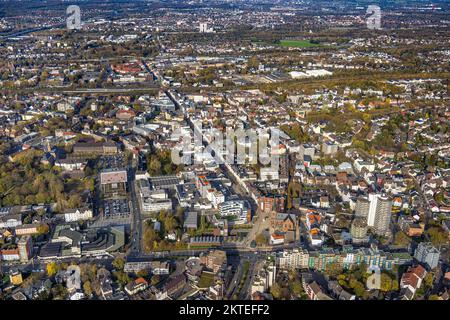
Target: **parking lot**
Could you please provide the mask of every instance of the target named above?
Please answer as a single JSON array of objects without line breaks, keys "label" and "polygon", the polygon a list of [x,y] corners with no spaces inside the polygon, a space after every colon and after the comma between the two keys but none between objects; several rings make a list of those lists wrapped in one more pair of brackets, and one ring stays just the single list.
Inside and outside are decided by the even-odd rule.
[{"label": "parking lot", "polygon": [[103,202],[104,208],[104,217],[107,218],[126,218],[130,216],[130,209],[129,204],[127,199],[112,199],[110,200],[106,200]]},{"label": "parking lot", "polygon": [[98,170],[109,169],[120,168],[124,168],[126,165],[123,153],[118,155],[108,156],[103,156],[98,158],[96,164],[95,162],[95,166]]}]

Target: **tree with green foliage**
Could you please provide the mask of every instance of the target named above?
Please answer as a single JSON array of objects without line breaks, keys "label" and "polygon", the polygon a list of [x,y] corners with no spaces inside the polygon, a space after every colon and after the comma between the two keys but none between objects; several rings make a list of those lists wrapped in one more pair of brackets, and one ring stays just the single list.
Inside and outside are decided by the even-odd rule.
[{"label": "tree with green foliage", "polygon": [[279,300],[282,296],[282,290],[281,286],[278,283],[274,283],[270,289],[270,292],[275,300]]},{"label": "tree with green foliage", "polygon": [[48,224],[44,223],[42,223],[37,229],[39,235],[41,235],[48,234],[50,230],[50,228]]},{"label": "tree with green foliage", "polygon": [[121,271],[115,271],[114,273],[113,271],[113,276],[118,284],[122,287],[126,285],[130,280],[129,276],[125,272]]},{"label": "tree with green foliage", "polygon": [[161,163],[156,159],[152,159],[149,164],[149,173],[152,175],[157,175],[161,174]]},{"label": "tree with green foliage", "polygon": [[254,68],[252,69],[256,69],[258,68],[260,63],[257,56],[252,56],[252,57],[248,59],[247,66],[249,69]]},{"label": "tree with green foliage", "polygon": [[80,265],[79,264],[80,270],[80,274],[82,282],[85,282],[90,281],[91,283],[95,281],[96,279],[97,270],[97,266],[96,264],[92,264],[84,263]]},{"label": "tree with green foliage", "polygon": [[334,278],[335,277],[342,273],[343,269],[341,265],[336,261],[330,262],[332,263],[327,264],[326,273],[332,277]]},{"label": "tree with green foliage", "polygon": [[390,275],[386,274],[387,273],[382,272],[380,276],[380,290],[383,292],[388,292],[394,290],[395,286],[394,282],[396,282],[396,280],[391,278]]},{"label": "tree with green foliage", "polygon": [[160,238],[156,231],[151,226],[147,226],[143,236],[144,248],[145,246],[146,251],[151,251],[155,249],[156,249],[158,241],[160,240]]},{"label": "tree with green foliage", "polygon": [[305,293],[301,282],[299,279],[296,279],[292,284],[292,289],[293,293],[299,296],[300,296]]},{"label": "tree with green foliage", "polygon": [[118,270],[122,271],[124,268],[125,263],[125,259],[121,257],[117,257],[113,260],[112,265],[116,270]]},{"label": "tree with green foliage", "polygon": [[355,293],[358,297],[363,297],[365,294],[365,289],[364,284],[358,281],[357,280],[353,285],[353,289]]},{"label": "tree with green foliage", "polygon": [[426,232],[430,239],[434,246],[435,245],[440,245],[448,243],[448,236],[446,232],[439,226],[431,226]]},{"label": "tree with green foliage", "polygon": [[52,276],[56,275],[56,273],[60,270],[59,266],[56,262],[52,261],[46,265],[46,269],[48,277],[52,277]]},{"label": "tree with green foliage", "polygon": [[429,272],[425,277],[423,281],[423,285],[429,288],[431,288],[433,286],[434,276],[432,272]]},{"label": "tree with green foliage", "polygon": [[164,224],[164,228],[166,232],[169,232],[174,230],[178,225],[178,224],[174,216],[170,214],[166,216],[163,222]]},{"label": "tree with green foliage", "polygon": [[394,240],[394,244],[400,246],[404,246],[404,247],[408,246],[411,242],[412,241],[411,238],[402,231],[399,231],[395,233]]},{"label": "tree with green foliage", "polygon": [[294,139],[300,143],[305,143],[310,141],[310,138],[308,134],[304,132],[300,124],[294,124],[292,125],[282,125],[281,128],[283,131],[293,139]]},{"label": "tree with green foliage", "polygon": [[149,275],[148,271],[144,269],[139,271],[138,271],[136,275],[137,275],[137,277],[147,278]]},{"label": "tree with green foliage", "polygon": [[151,278],[151,284],[154,286],[158,284],[161,280],[159,275],[153,275]]},{"label": "tree with green foliage", "polygon": [[91,297],[93,290],[92,292],[91,282],[89,281],[87,281],[83,283],[83,291],[86,297]]},{"label": "tree with green foliage", "polygon": [[259,233],[255,238],[255,241],[258,246],[262,246],[267,245],[268,241],[268,240],[264,234],[263,233]]},{"label": "tree with green foliage", "polygon": [[65,288],[62,284],[58,284],[51,289],[53,300],[64,300],[67,298],[68,294],[67,288]]}]

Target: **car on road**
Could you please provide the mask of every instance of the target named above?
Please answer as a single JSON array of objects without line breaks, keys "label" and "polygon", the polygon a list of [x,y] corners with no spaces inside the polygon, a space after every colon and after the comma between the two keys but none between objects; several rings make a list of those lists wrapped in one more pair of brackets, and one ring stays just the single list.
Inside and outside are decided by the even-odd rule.
[{"label": "car on road", "polygon": [[250,244],[251,249],[252,248],[256,248],[256,241],[254,240],[252,240]]}]

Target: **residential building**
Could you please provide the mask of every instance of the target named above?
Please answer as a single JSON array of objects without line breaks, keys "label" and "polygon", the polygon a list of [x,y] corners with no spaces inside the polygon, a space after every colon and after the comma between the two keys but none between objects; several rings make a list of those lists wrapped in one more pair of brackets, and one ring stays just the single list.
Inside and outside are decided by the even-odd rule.
[{"label": "residential building", "polygon": [[152,261],[145,259],[132,258],[128,257],[126,262],[124,266],[124,272],[131,273],[131,272],[136,273],[142,270],[150,271],[152,266]]},{"label": "residential building", "polygon": [[18,248],[21,262],[27,262],[32,257],[33,251],[33,241],[31,236],[30,235],[26,235],[21,237],[18,243]]},{"label": "residential building", "polygon": [[329,281],[328,284],[328,288],[334,298],[338,300],[356,300],[356,296],[344,290],[340,284],[336,281]]},{"label": "residential building", "polygon": [[352,238],[352,242],[355,243],[362,243],[367,241],[368,240],[367,233],[368,229],[366,221],[366,218],[356,217],[353,221],[351,225],[351,230],[350,230]]},{"label": "residential building", "polygon": [[285,197],[280,195],[281,196],[277,195],[271,196],[267,195],[258,198],[258,204],[259,208],[262,212],[269,213],[273,211],[280,212],[285,212]]},{"label": "residential building", "polygon": [[293,249],[292,251],[286,250],[277,254],[276,260],[278,265],[280,269],[287,270],[292,270],[306,268],[308,267],[309,255],[308,251],[301,249]]},{"label": "residential building", "polygon": [[337,144],[330,142],[324,142],[322,146],[322,152],[326,155],[332,155],[337,153],[338,151],[338,144]]},{"label": "residential building", "polygon": [[18,249],[3,249],[5,250],[0,250],[0,256],[1,260],[6,261],[16,261],[20,260],[20,253]]},{"label": "residential building", "polygon": [[219,206],[219,214],[223,217],[234,216],[238,221],[242,223],[246,223],[251,221],[251,210],[249,204],[244,200],[232,200],[223,202]]},{"label": "residential building", "polygon": [[324,293],[322,289],[316,281],[310,281],[312,282],[307,281],[309,282],[304,282],[304,287],[305,293],[306,293],[310,300],[332,300],[332,298],[331,298]]},{"label": "residential building", "polygon": [[157,275],[168,275],[170,270],[170,265],[168,261],[152,261],[151,264],[151,270],[152,274]]},{"label": "residential building", "polygon": [[64,217],[66,222],[74,222],[84,220],[88,220],[93,218],[93,213],[91,209],[87,208],[81,208],[79,209],[70,209],[65,211],[64,213]]},{"label": "residential building", "polygon": [[432,243],[420,242],[418,246],[415,251],[414,256],[419,262],[427,264],[430,269],[435,269],[438,265],[440,256],[440,252],[437,248],[432,245]]},{"label": "residential building", "polygon": [[367,225],[369,228],[373,229],[375,233],[380,235],[385,236],[389,230],[390,223],[391,219],[391,215],[392,203],[391,199],[385,196],[378,194],[369,194],[368,199],[362,198],[358,198],[355,209],[355,215],[358,217],[366,217]]},{"label": "residential building", "polygon": [[86,156],[95,155],[110,155],[118,153],[118,149],[115,143],[110,141],[102,143],[83,143],[85,142],[76,143],[73,147],[73,153],[76,155],[82,155]]},{"label": "residential building", "polygon": [[181,290],[186,284],[186,278],[184,274],[180,274],[176,276],[168,279],[168,280],[163,287],[163,291],[167,292],[167,296],[171,296],[175,294]]},{"label": "residential building", "polygon": [[[390,231],[389,227],[390,227],[391,216],[392,202],[390,198],[386,197],[381,197],[381,196],[377,198],[376,205],[373,228],[375,233],[381,235],[386,236],[389,231]],[[369,220],[371,217],[369,214]]]},{"label": "residential building", "polygon": [[355,208],[355,216],[367,219],[369,215],[370,207],[370,202],[367,198],[359,197],[357,200]]},{"label": "residential building", "polygon": [[413,267],[409,267],[407,271],[403,274],[400,283],[400,287],[401,289],[400,296],[402,300],[412,300],[416,292],[421,286],[423,280],[427,274],[426,270],[422,266],[418,265]]},{"label": "residential building", "polygon": [[31,224],[26,224],[18,226],[15,229],[15,234],[18,236],[33,235],[37,235],[39,232],[39,227],[42,225],[39,223],[35,223]]},{"label": "residential building", "polygon": [[22,225],[22,215],[20,214],[8,214],[0,216],[0,228],[14,228],[18,226]]},{"label": "residential building", "polygon": [[131,296],[136,294],[147,289],[148,285],[147,281],[143,278],[141,277],[129,283],[125,286],[125,290],[127,294]]}]

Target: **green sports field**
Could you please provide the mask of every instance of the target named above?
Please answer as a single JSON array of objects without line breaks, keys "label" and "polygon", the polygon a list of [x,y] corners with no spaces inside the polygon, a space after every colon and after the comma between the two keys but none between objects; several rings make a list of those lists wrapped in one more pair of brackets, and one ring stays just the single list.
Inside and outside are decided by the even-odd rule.
[{"label": "green sports field", "polygon": [[286,47],[292,47],[303,48],[310,47],[319,46],[319,44],[312,43],[308,40],[281,40],[280,43],[281,46]]}]

